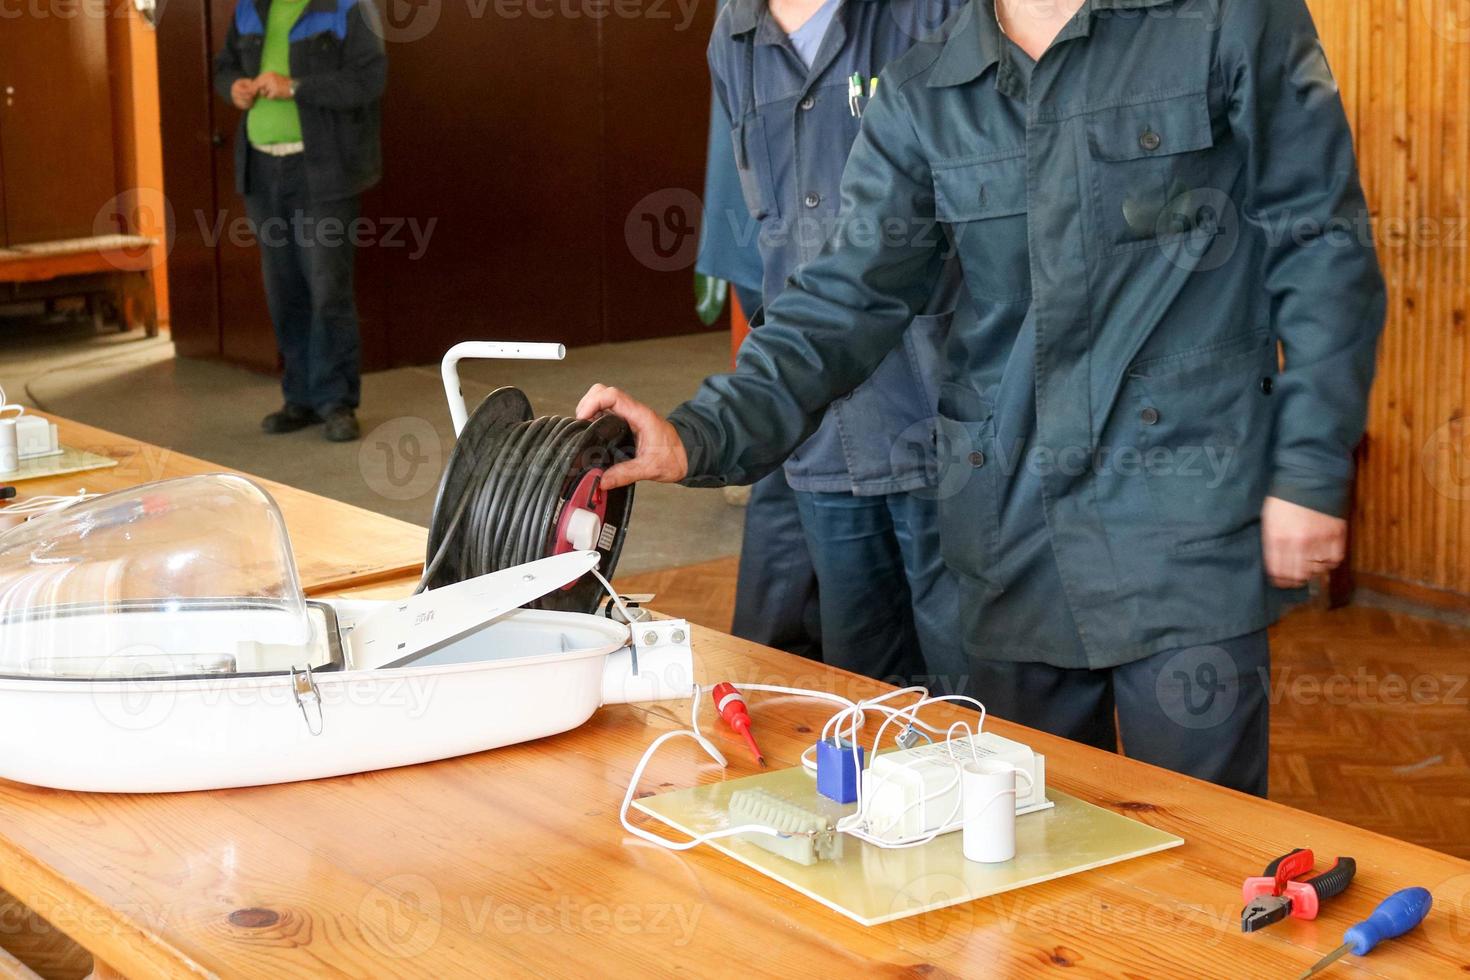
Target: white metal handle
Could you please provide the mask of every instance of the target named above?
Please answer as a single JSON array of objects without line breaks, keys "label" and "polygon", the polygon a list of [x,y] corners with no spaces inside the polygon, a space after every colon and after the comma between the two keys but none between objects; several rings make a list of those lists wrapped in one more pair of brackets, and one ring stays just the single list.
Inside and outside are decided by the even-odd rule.
[{"label": "white metal handle", "polygon": [[458,372],[458,363],[464,359],[521,359],[560,360],[565,358],[565,346],[559,343],[525,342],[466,341],[456,344],[448,350],[441,361],[441,374],[456,437],[461,432],[468,418]]}]

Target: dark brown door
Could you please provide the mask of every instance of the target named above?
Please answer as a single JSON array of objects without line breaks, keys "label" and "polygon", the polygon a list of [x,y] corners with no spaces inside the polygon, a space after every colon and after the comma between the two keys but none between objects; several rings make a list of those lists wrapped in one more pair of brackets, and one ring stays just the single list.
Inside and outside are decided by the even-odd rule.
[{"label": "dark brown door", "polygon": [[602,318],[605,341],[620,341],[687,333],[703,329],[695,313],[693,278],[698,246],[710,95],[704,42],[709,36],[715,4],[662,3],[648,0],[640,17],[609,17],[604,23],[602,90],[607,121],[604,140],[605,190],[600,222],[605,258]]},{"label": "dark brown door", "polygon": [[601,306],[602,255],[596,228],[601,208],[602,117],[597,22],[588,18],[487,17],[484,4],[448,3],[399,10],[400,20],[390,22],[388,86],[383,103],[384,173],[378,251],[386,279],[394,363],[432,363],[455,341],[472,338],[553,340],[582,345],[602,341]]},{"label": "dark brown door", "polygon": [[5,177],[5,239],[12,244],[89,236],[111,227],[105,220],[99,224],[98,214],[110,215],[115,180],[105,18],[94,16],[23,16],[6,17],[0,32],[0,165]]},{"label": "dark brown door", "polygon": [[210,82],[209,8],[201,2],[168,3],[157,21],[159,87],[165,188],[171,211],[169,263],[170,331],[178,353],[187,356],[219,356],[221,347],[216,260],[209,233],[215,209],[214,141],[216,137],[215,101]]},{"label": "dark brown door", "polygon": [[[279,359],[266,301],[258,251],[245,229],[246,214],[243,199],[235,192],[234,167],[239,111],[215,98],[214,182],[216,190],[216,210],[211,216],[218,274],[221,353],[225,359],[264,371],[277,371]],[[218,51],[224,42],[235,5],[234,0],[210,0],[211,51]]]}]

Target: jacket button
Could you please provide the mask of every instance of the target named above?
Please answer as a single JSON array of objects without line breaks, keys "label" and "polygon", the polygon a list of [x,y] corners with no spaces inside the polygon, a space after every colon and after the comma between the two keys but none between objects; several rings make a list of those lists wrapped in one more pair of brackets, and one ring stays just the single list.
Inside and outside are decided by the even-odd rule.
[{"label": "jacket button", "polygon": [[1150,406],[1143,409],[1140,414],[1140,419],[1143,424],[1148,425],[1155,425],[1160,419],[1160,414],[1156,408]]},{"label": "jacket button", "polygon": [[813,96],[808,95],[801,100],[799,104],[799,108],[805,111],[813,108],[815,104],[815,100]]},{"label": "jacket button", "polygon": [[1159,134],[1150,129],[1143,132],[1139,138],[1140,146],[1145,150],[1151,152],[1157,150],[1161,145],[1161,138]]},{"label": "jacket button", "polygon": [[1274,389],[1274,382],[1273,378],[1269,376],[1261,377],[1260,384],[1260,389],[1263,394],[1270,395]]},{"label": "jacket button", "polygon": [[818,206],[821,200],[820,195],[814,192],[808,192],[805,196],[804,203],[807,208],[814,208]]},{"label": "jacket button", "polygon": [[986,459],[984,453],[976,449],[969,454],[968,459],[971,465],[976,468],[982,467]]}]

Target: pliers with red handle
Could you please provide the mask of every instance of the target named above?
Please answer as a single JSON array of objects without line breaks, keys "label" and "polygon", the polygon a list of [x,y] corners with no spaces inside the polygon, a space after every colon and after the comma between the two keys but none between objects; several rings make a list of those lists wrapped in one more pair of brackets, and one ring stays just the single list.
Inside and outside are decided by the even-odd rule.
[{"label": "pliers with red handle", "polygon": [[1241,919],[1242,932],[1251,932],[1284,919],[1288,916],[1310,920],[1317,916],[1321,902],[1336,896],[1347,888],[1356,873],[1355,859],[1341,856],[1328,870],[1309,878],[1302,878],[1314,868],[1315,858],[1311,849],[1298,848],[1272,861],[1266,868],[1263,876],[1247,878],[1242,888],[1243,899],[1246,903]]}]

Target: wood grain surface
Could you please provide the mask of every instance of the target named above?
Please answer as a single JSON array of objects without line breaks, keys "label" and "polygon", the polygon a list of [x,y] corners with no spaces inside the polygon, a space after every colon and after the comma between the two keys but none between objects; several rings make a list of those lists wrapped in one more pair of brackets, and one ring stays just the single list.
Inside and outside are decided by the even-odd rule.
[{"label": "wood grain surface", "polygon": [[[303,588],[309,594],[324,593],[362,582],[403,575],[422,567],[425,531],[418,526],[252,475],[250,479],[264,487],[279,504],[289,530]],[[21,500],[43,494],[72,494],[81,489],[101,493],[172,477],[237,471],[178,452],[87,425],[47,415],[57,424],[61,443],[116,459],[117,467],[26,481],[17,484]]]},{"label": "wood grain surface", "polygon": [[1439,591],[1438,603],[1470,610],[1470,418],[1465,417],[1470,389],[1470,349],[1466,335],[1470,274],[1470,9],[1463,0],[1309,0],[1353,127],[1364,186],[1374,221],[1374,238],[1388,285],[1389,303],[1356,498],[1352,559],[1362,584],[1420,601]]},{"label": "wood grain surface", "polygon": [[[638,757],[653,737],[687,721],[688,702],[604,708],[579,730],[536,742],[429,765],[292,785],[166,796],[85,796],[0,782],[0,883],[126,975],[383,975],[437,977],[535,972],[547,976],[708,974],[730,966],[754,976],[1024,974],[1066,966],[1077,976],[1290,976],[1308,966],[1389,892],[1414,883],[1431,888],[1438,904],[1423,928],[1359,961],[1349,957],[1338,976],[1425,977],[1470,969],[1470,862],[996,721],[991,726],[1046,753],[1051,783],[1068,793],[1184,836],[1187,844],[1171,851],[900,922],[865,929],[705,848],[676,854],[630,838],[617,822],[617,806]],[[1240,881],[1294,846],[1313,846],[1324,861],[1345,853],[1359,861],[1358,882],[1316,922],[1287,921],[1247,937],[1239,932]],[[696,627],[694,638],[699,680],[787,683],[861,697],[884,689],[880,684]],[[761,744],[774,765],[794,765],[829,712],[820,703],[751,694]],[[670,743],[646,772],[643,793],[723,777],[690,742]],[[754,770],[738,739],[708,723],[704,727],[729,752],[732,776]],[[408,591],[406,580],[351,591],[385,599]],[[914,889],[944,889],[943,873],[915,879]]]}]

